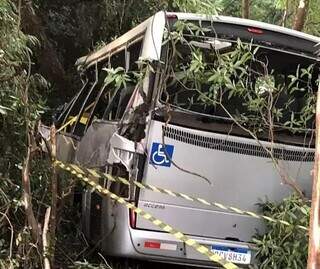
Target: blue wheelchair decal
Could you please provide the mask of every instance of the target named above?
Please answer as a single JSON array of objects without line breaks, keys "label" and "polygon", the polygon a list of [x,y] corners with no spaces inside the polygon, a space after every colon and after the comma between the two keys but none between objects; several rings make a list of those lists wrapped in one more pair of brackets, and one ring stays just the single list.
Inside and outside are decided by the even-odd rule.
[{"label": "blue wheelchair decal", "polygon": [[154,142],[152,145],[150,159],[150,163],[154,165],[170,167],[174,149],[174,146],[172,145],[162,145],[164,144]]}]

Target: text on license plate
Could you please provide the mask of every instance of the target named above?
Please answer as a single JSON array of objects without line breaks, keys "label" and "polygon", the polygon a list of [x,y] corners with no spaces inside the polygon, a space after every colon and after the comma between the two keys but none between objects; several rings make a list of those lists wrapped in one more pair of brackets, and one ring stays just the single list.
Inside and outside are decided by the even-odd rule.
[{"label": "text on license plate", "polygon": [[218,245],[212,245],[211,247],[211,251],[226,260],[234,263],[243,264],[250,264],[251,258],[251,252],[249,249],[245,248],[230,247]]}]

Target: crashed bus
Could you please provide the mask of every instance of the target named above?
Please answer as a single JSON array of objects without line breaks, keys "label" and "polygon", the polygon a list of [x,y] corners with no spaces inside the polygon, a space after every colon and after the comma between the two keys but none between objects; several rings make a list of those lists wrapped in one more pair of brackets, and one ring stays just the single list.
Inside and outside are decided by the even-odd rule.
[{"label": "crashed bus", "polygon": [[[192,89],[192,84],[182,85],[179,75],[183,70],[176,73],[177,78],[169,77],[167,71],[173,66],[182,66],[167,58],[172,51],[172,40],[166,41],[166,37],[177,28],[178,22],[196,25],[193,31],[198,31],[201,38],[194,39],[187,31],[186,36],[189,45],[178,43],[180,59],[188,62],[191,46],[204,53],[204,58],[211,59],[210,53],[225,55],[232,52],[239,42],[249,45],[251,50],[256,49],[259,60],[263,59],[274,86],[281,80],[285,88],[289,84],[288,79],[296,73],[297,68],[308,68],[311,64],[313,77],[318,74],[318,61],[315,55],[320,38],[281,27],[250,20],[220,16],[207,16],[183,13],[159,12],[125,34],[94,52],[80,58],[76,63],[82,82],[82,87],[74,97],[55,118],[55,126],[61,130],[57,135],[57,158],[61,161],[99,170],[115,176],[137,181],[248,211],[260,213],[259,202],[265,198],[276,203],[293,192],[292,187],[285,183],[272,162],[276,161],[294,181],[304,195],[310,197],[312,180],[310,172],[314,161],[314,118],[308,118],[302,131],[293,133],[284,128],[276,128],[271,142],[269,135],[263,132],[254,138],[241,124],[232,122],[232,115],[244,112],[246,108],[232,96],[224,100],[225,107],[204,102],[200,93]],[[257,233],[262,233],[266,230],[263,221],[254,217],[194,202],[146,189],[139,189],[133,183],[128,186],[120,183],[100,180],[104,187],[187,235],[233,263],[248,266],[254,263],[255,248],[251,238]],[[82,204],[82,216],[85,235],[94,243],[99,243],[104,254],[112,256],[202,266],[214,266],[207,258],[145,219],[107,197],[103,197],[89,189],[83,189]],[[305,102],[305,94],[292,92],[293,101],[281,110],[283,121],[290,120]],[[290,97],[284,93],[277,100],[279,107]],[[269,93],[259,86],[258,96]],[[133,75],[143,71],[138,80],[133,79]],[[315,81],[311,80],[310,88],[314,88]]]}]

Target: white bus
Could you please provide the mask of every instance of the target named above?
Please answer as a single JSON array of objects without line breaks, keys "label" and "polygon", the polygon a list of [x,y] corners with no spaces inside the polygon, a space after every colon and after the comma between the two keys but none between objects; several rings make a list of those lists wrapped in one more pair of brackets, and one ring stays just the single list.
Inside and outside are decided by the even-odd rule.
[{"label": "white bus", "polygon": [[[196,47],[221,53],[230,52],[239,41],[258,49],[258,53],[264,57],[271,75],[281,73],[284,80],[296,73],[297,69],[319,64],[315,54],[320,38],[281,27],[255,21],[231,17],[159,12],[114,41],[78,60],[76,64],[84,84],[72,100],[56,118],[57,129],[72,119],[76,119],[58,134],[58,156],[60,160],[98,169],[119,176],[231,206],[255,212],[260,212],[258,204],[261,200],[280,201],[294,191],[283,179],[272,162],[276,160],[305,195],[310,197],[311,187],[311,173],[314,156],[312,132],[314,123],[312,118],[308,120],[305,132],[292,133],[280,128],[275,130],[272,143],[268,135],[261,134],[258,141],[234,122],[221,108],[206,106],[197,103],[185,104],[198,94],[183,91],[176,81],[163,78],[174,61],[167,61],[169,42],[164,42],[169,31],[174,31],[178,21],[194,24],[210,30],[202,32],[203,40],[193,41]],[[255,248],[251,242],[254,235],[265,231],[264,223],[259,219],[152,191],[105,181],[100,181],[104,186],[156,217],[172,226],[227,259],[242,266],[253,264]],[[86,189],[83,195],[83,223],[86,236],[94,243],[99,243],[105,255],[154,261],[202,266],[214,266],[207,258],[126,208],[109,199]],[[106,83],[105,78],[111,73],[120,74],[124,69],[126,85],[118,81],[120,87],[112,87],[112,82]],[[286,118],[290,118],[289,112],[299,108],[304,101],[304,94],[293,95]],[[144,69],[143,81],[135,85],[131,75]],[[242,105],[232,100],[225,103],[228,110],[235,111]],[[141,62],[148,62],[152,68],[148,68]],[[268,152],[273,151],[273,160]]]}]

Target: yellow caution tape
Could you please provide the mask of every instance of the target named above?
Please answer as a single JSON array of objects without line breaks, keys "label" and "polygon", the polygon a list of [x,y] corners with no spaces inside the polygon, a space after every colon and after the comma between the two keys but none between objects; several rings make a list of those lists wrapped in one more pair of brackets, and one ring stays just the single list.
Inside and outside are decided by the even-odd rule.
[{"label": "yellow caution tape", "polygon": [[[235,269],[240,268],[232,263],[225,260],[221,257],[213,252],[207,247],[196,242],[195,240],[188,237],[179,231],[148,213],[140,208],[136,207],[134,204],[127,202],[124,198],[120,197],[114,193],[103,187],[94,181],[85,176],[83,172],[78,166],[73,166],[76,168],[72,168],[72,165],[65,165],[57,160],[54,164],[58,166],[76,176],[81,180],[91,186],[93,189],[102,194],[108,196],[112,199],[132,210],[137,214],[149,221],[164,231],[169,233],[179,240],[183,242],[187,245],[193,248],[198,252],[209,258],[212,261],[218,263],[222,266],[227,269]],[[92,170],[93,174],[97,171]]]},{"label": "yellow caution tape", "polygon": [[[92,107],[94,106],[95,102],[92,102],[91,104],[84,109],[84,111],[83,115],[80,119],[80,123],[86,125],[88,121],[90,114],[88,113],[84,113],[87,111]],[[76,115],[78,116],[69,116],[70,120],[68,121],[56,131],[57,133],[61,131],[70,125],[71,125],[75,122],[76,122],[80,115]]]},{"label": "yellow caution tape", "polygon": [[[239,214],[245,215],[275,223],[279,223],[283,225],[295,227],[302,230],[308,231],[307,227],[300,225],[294,225],[284,220],[279,220],[272,218],[268,216],[257,214],[253,212],[245,210],[230,206],[227,206],[217,202],[210,202],[202,198],[195,197],[182,193],[173,191],[148,184],[144,184],[134,180],[132,181],[139,189],[147,189],[156,192],[161,193],[186,200],[200,203],[211,207],[218,208]],[[109,174],[105,173],[92,169],[80,167],[74,164],[66,164],[59,161],[55,161],[55,165],[57,165],[63,169],[72,169],[82,174],[87,174],[96,178],[104,178],[114,182],[119,182],[126,185],[130,185],[130,183],[127,179],[120,177],[114,177]]]},{"label": "yellow caution tape", "polygon": [[73,124],[77,119],[77,117],[70,117],[72,118],[68,121],[57,130],[56,133],[60,132],[68,126]]}]

